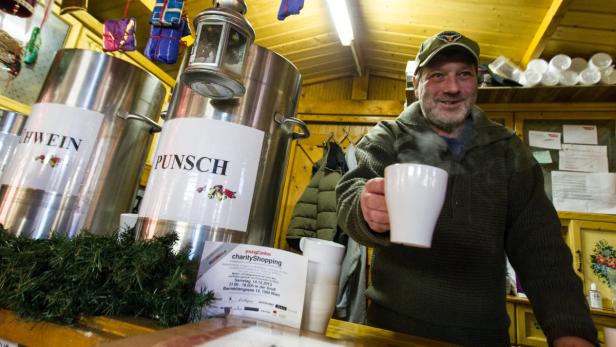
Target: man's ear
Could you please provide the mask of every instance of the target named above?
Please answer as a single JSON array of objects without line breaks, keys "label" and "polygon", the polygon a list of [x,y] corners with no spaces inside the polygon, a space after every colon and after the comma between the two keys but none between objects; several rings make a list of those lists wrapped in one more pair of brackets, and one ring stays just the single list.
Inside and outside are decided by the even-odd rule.
[{"label": "man's ear", "polygon": [[418,90],[419,81],[420,77],[420,74],[416,73],[415,73],[412,78],[413,86],[415,97],[417,99],[419,99]]}]

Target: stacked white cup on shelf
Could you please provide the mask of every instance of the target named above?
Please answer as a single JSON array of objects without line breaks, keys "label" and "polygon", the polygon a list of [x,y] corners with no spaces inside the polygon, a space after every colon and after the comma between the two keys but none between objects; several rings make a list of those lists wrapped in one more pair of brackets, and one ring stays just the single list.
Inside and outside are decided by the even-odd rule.
[{"label": "stacked white cup on shelf", "polygon": [[334,311],[338,292],[339,280],[341,269],[341,265],[345,250],[344,246],[337,243],[316,238],[310,238],[304,237],[300,239],[300,248],[303,252],[303,256],[308,259],[308,269],[305,295],[301,327],[301,329],[323,334]]},{"label": "stacked white cup on shelf", "polygon": [[534,59],[528,62],[526,70],[522,74],[519,83],[526,87],[530,87],[540,84],[546,86],[554,86],[558,84],[566,86],[572,86],[577,84],[586,85],[594,85],[599,83],[606,84],[616,84],[616,74],[612,62],[612,58],[609,54],[601,52],[594,54],[587,62],[584,58],[578,57],[572,58],[564,54],[558,54],[551,58],[549,62],[543,59]]}]

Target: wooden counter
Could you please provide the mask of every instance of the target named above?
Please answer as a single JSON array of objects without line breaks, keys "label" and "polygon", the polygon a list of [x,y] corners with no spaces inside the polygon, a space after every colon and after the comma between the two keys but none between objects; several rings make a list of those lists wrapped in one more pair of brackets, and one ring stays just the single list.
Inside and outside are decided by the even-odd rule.
[{"label": "wooden counter", "polygon": [[11,312],[0,309],[0,339],[28,346],[67,346],[76,347],[100,345],[101,347],[150,346],[157,342],[171,338],[178,340],[180,335],[205,337],[210,339],[257,326],[261,331],[268,331],[277,336],[282,334],[290,338],[301,339],[305,346],[311,346],[311,342],[320,347],[331,345],[338,346],[378,347],[394,346],[411,347],[453,346],[453,345],[376,328],[332,319],[325,336],[265,322],[233,317],[225,319],[217,318],[164,330],[159,330],[148,321],[113,319],[105,317],[96,317],[81,320],[77,326],[64,326],[48,323],[23,322]]}]

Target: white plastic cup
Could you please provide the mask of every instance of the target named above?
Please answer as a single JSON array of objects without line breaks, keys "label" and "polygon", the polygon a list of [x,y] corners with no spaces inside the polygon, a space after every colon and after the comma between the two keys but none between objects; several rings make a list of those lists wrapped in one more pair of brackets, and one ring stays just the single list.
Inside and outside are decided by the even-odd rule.
[{"label": "white plastic cup", "polygon": [[334,311],[338,292],[338,285],[334,285],[307,283],[304,303],[302,316],[301,329],[310,331],[321,334],[324,334],[327,328],[330,319]]},{"label": "white plastic cup", "polygon": [[579,75],[579,80],[580,84],[585,85],[593,85],[598,83],[601,79],[601,72],[598,70],[589,68],[585,68]]},{"label": "white plastic cup", "polygon": [[608,347],[616,347],[616,328],[604,327],[605,346]]},{"label": "white plastic cup", "polygon": [[304,257],[307,257],[309,261],[320,263],[325,263],[331,265],[337,265],[341,264],[345,250],[345,246],[335,242],[316,238],[301,237],[300,242],[300,249]]},{"label": "white plastic cup", "polygon": [[603,74],[602,72],[601,81],[602,83],[608,85],[615,85],[616,83],[616,72],[613,68],[612,71],[609,73],[607,73]]},{"label": "white plastic cup", "polygon": [[578,83],[579,77],[579,76],[576,72],[569,70],[564,70],[566,71],[562,71],[559,79],[559,83],[562,85],[567,86],[572,86]]},{"label": "white plastic cup", "polygon": [[428,165],[408,163],[390,165],[385,168],[385,196],[390,222],[390,242],[425,248],[431,248],[434,229],[444,202],[447,187],[448,175],[445,170]]},{"label": "white plastic cup", "polygon": [[579,74],[580,73],[585,69],[587,68],[588,64],[588,63],[585,58],[577,57],[576,57],[571,60],[571,64],[569,68],[569,70],[571,70]]},{"label": "white plastic cup", "polygon": [[568,56],[564,54],[558,54],[551,58],[549,62],[549,67],[553,70],[559,70],[561,71],[569,69],[571,65],[571,58]]},{"label": "white plastic cup", "polygon": [[611,64],[612,66],[612,57],[607,53],[601,52],[595,54],[590,58],[588,63],[589,67],[599,70],[602,70],[608,68]]},{"label": "white plastic cup", "polygon": [[124,213],[120,215],[119,232],[123,232],[132,228],[136,225],[138,218],[138,214],[130,213]]},{"label": "white plastic cup", "polygon": [[534,59],[530,60],[528,64],[527,63],[526,71],[533,71],[538,73],[541,75],[545,73],[548,69],[548,63],[546,60],[542,59],[538,58],[540,59]]},{"label": "white plastic cup", "polygon": [[541,84],[545,86],[554,86],[558,84],[560,79],[560,73],[555,71],[547,71],[542,75]]},{"label": "white plastic cup", "polygon": [[332,285],[338,285],[340,276],[341,269],[341,265],[332,264],[324,263],[320,263],[313,261],[308,261],[307,283],[325,284]]},{"label": "white plastic cup", "polygon": [[533,70],[526,70],[523,74],[520,79],[520,84],[521,84],[525,87],[532,87],[540,83],[542,78],[542,74],[537,71]]}]

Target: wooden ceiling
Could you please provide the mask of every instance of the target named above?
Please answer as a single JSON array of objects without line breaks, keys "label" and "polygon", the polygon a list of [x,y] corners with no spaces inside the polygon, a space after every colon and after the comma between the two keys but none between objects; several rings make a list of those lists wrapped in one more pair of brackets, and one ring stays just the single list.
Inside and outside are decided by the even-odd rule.
[{"label": "wooden ceiling", "polygon": [[[257,44],[283,55],[298,67],[306,84],[339,78],[357,76],[365,74],[402,79],[407,61],[413,59],[421,42],[430,36],[443,30],[456,30],[478,41],[481,47],[481,61],[487,64],[502,54],[523,68],[530,59],[537,57],[548,59],[559,53],[588,58],[598,52],[608,52],[616,59],[616,0],[346,0],[349,5],[355,34],[353,46],[341,46],[324,0],[306,0],[299,15],[292,15],[281,21],[276,19],[281,0],[245,0],[248,10],[246,17],[255,30]],[[133,1],[128,14],[138,19],[138,47],[143,51],[149,30],[148,16],[155,0]],[[121,17],[125,0],[106,1],[90,1],[88,11],[101,21]],[[201,11],[211,6],[211,0],[186,0],[185,7],[191,20]],[[177,73],[179,65],[160,66],[174,78]]]}]

